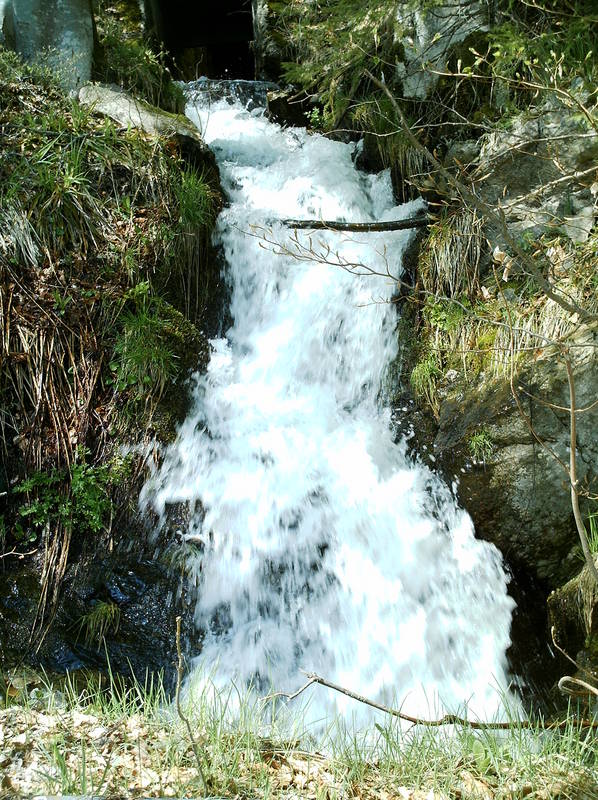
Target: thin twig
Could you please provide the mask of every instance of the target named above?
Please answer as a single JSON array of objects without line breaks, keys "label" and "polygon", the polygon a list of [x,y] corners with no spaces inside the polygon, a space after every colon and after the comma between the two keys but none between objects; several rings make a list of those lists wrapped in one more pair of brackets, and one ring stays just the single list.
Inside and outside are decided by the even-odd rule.
[{"label": "thin twig", "polygon": [[[561,692],[572,695],[586,694],[588,691],[598,697],[598,688],[595,687],[580,679],[569,676],[563,676],[558,683],[558,687]],[[580,692],[574,688],[575,686],[580,687],[585,691]]]},{"label": "thin twig", "polygon": [[560,646],[556,640],[556,632],[554,624],[551,628],[551,636],[552,642],[557,651],[563,655],[579,672],[583,672],[589,677],[594,680],[596,676],[591,672],[585,668],[581,666]]},{"label": "thin twig", "polygon": [[[316,683],[343,694],[357,701],[414,725],[419,725],[429,727],[439,727],[447,725],[459,725],[478,730],[505,729],[517,728],[530,729],[538,727],[555,730],[566,729],[569,720],[546,722],[542,721],[516,720],[509,722],[481,722],[446,713],[441,719],[432,720],[411,716],[400,711],[376,702],[328,680],[312,672],[300,671],[308,677],[308,681],[298,690],[293,693],[277,692],[264,698],[264,702],[273,697],[285,697],[290,700],[295,698],[311,685]],[[588,720],[578,720],[576,724],[582,729],[598,729],[598,721]]]},{"label": "thin twig", "polygon": [[176,616],[176,644],[178,660],[177,667],[176,702],[177,714],[186,726],[189,736],[205,794],[208,795],[208,784],[204,772],[199,751],[199,747],[194,736],[189,720],[183,713],[180,702],[180,694],[183,672],[183,659],[181,645],[181,616]]},{"label": "thin twig", "polygon": [[570,398],[570,464],[569,468],[571,501],[574,517],[584,556],[589,572],[598,587],[598,572],[593,555],[590,549],[588,538],[579,505],[579,497],[577,473],[576,452],[576,398],[574,377],[571,362],[567,352],[563,350],[563,356],[566,367]]},{"label": "thin twig", "polygon": [[303,686],[293,693],[289,693],[281,691],[275,692],[261,698],[261,702],[265,703],[275,698],[280,697],[284,697],[290,701],[294,699],[302,693],[311,685],[316,682],[316,678],[312,675],[309,679]]}]

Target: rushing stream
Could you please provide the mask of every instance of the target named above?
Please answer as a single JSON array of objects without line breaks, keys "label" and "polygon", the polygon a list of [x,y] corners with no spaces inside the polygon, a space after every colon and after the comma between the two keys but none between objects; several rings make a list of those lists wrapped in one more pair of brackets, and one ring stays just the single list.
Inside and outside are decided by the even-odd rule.
[{"label": "rushing stream", "polygon": [[[189,87],[188,115],[200,125],[218,160],[229,205],[220,216],[215,237],[226,255],[233,324],[224,339],[215,340],[207,375],[195,378],[194,407],[142,497],[163,519],[170,503],[189,502],[192,520],[183,536],[197,545],[189,567],[199,581],[195,613],[201,662],[214,672],[216,684],[230,680],[291,691],[304,681],[299,668],[316,671],[337,683],[384,702],[404,702],[404,710],[426,714],[440,703],[451,710],[466,702],[471,712],[484,717],[496,712],[499,702],[495,688],[506,685],[506,651],[513,607],[499,553],[492,545],[476,540],[469,517],[457,505],[450,490],[428,468],[407,457],[405,441],[395,444],[384,389],[389,367],[397,355],[396,308],[389,302],[394,286],[389,278],[353,275],[337,267],[276,254],[259,236],[292,246],[291,233],[278,220],[290,217],[360,221],[385,220],[414,215],[418,202],[395,207],[388,173],[368,177],[354,168],[353,146],[269,123],[258,104],[250,111],[241,100],[215,99],[201,82]],[[400,275],[401,256],[412,232],[311,235],[316,251],[325,242],[347,260]],[[320,688],[312,700],[320,714],[332,705],[353,711],[355,702]]]}]

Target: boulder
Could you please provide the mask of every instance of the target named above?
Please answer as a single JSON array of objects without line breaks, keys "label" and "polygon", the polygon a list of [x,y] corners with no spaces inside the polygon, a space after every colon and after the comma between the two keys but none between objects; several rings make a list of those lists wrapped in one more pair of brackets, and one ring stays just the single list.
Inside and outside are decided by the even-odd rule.
[{"label": "boulder", "polygon": [[595,685],[598,685],[598,586],[585,565],[578,575],[551,593],[547,601],[553,636],[556,644],[575,660],[580,669],[576,676],[587,682],[593,677]]},{"label": "boulder", "polygon": [[[479,536],[496,544],[509,562],[555,589],[577,571],[580,557],[579,543],[571,509],[568,471],[561,464],[568,465],[570,433],[568,412],[549,406],[569,407],[569,391],[565,366],[553,349],[548,348],[526,365],[516,379],[523,415],[514,399],[508,379],[481,378],[477,389],[460,383],[450,386],[440,406],[438,429],[434,442],[434,453],[447,475],[458,480],[459,499],[472,516]],[[574,354],[577,407],[590,409],[577,415],[577,468],[581,487],[595,493],[598,479],[598,407],[594,405],[598,380],[598,329],[582,327],[569,341]],[[489,451],[483,459],[473,457],[470,445],[471,437],[482,430],[487,438]],[[587,505],[582,499],[582,511],[587,514]]]},{"label": "boulder", "polygon": [[455,48],[472,36],[489,30],[490,22],[488,4],[480,0],[464,3],[459,0],[449,0],[424,9],[415,9],[412,4],[401,3],[397,4],[395,38],[400,41],[404,48],[404,60],[396,65],[396,78],[402,83],[402,94],[404,98],[425,99],[437,84],[440,77],[433,72],[441,72],[446,69],[449,59]]},{"label": "boulder", "polygon": [[65,89],[75,91],[91,77],[94,42],[94,27],[90,0],[8,0],[4,6],[2,28],[6,46],[16,51],[27,61],[45,64],[52,69]]},{"label": "boulder", "polygon": [[214,155],[202,138],[199,129],[185,116],[164,111],[133,97],[125,91],[117,87],[88,83],[79,90],[79,102],[99,114],[110,118],[124,128],[137,128],[151,135],[166,136],[175,140],[184,160],[195,169],[203,172],[214,187],[220,186],[219,172]]},{"label": "boulder", "polygon": [[569,105],[554,99],[513,119],[508,128],[497,128],[482,140],[479,155],[476,162],[477,174],[484,177],[478,185],[479,196],[489,205],[501,205],[511,232],[518,234],[525,232],[536,235],[543,233],[558,219],[563,223],[563,229],[574,242],[586,241],[595,222],[597,208],[591,190],[598,150],[598,138],[583,116],[572,112]]}]

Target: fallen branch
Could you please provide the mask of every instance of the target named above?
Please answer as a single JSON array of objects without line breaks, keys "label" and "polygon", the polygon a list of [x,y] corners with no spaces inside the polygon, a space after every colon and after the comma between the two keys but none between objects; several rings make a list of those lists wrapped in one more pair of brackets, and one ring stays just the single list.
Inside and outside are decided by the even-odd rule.
[{"label": "fallen branch", "polygon": [[181,617],[177,615],[176,622],[176,644],[178,660],[177,667],[176,702],[177,713],[179,717],[186,725],[200,776],[205,794],[208,795],[208,784],[204,772],[199,752],[199,748],[196,741],[188,718],[183,714],[180,702],[180,693],[183,671],[183,661],[181,645]]},{"label": "fallen branch", "polygon": [[[570,724],[570,720],[556,721],[551,722],[524,720],[517,720],[506,722],[483,722],[471,720],[451,714],[446,714],[441,719],[431,720],[412,716],[386,706],[338,685],[314,673],[310,673],[302,671],[309,679],[302,687],[293,693],[277,692],[262,698],[263,703],[277,697],[284,697],[290,700],[295,698],[313,684],[319,684],[345,695],[358,702],[362,703],[414,725],[419,725],[429,727],[439,727],[447,725],[461,725],[475,730],[506,729],[516,728],[531,729],[538,727],[555,730],[564,729]],[[598,729],[598,721],[586,720],[577,720],[576,724],[582,729]]]},{"label": "fallen branch", "polygon": [[349,232],[376,232],[393,231],[425,227],[430,224],[430,220],[427,216],[408,219],[383,222],[359,223],[355,223],[320,220],[296,220],[290,219],[282,220],[283,224],[288,227],[294,229],[325,230]]},{"label": "fallen branch", "polygon": [[598,689],[583,680],[569,676],[563,676],[558,683],[558,687],[561,692],[575,696],[584,695],[591,693],[598,697]]}]

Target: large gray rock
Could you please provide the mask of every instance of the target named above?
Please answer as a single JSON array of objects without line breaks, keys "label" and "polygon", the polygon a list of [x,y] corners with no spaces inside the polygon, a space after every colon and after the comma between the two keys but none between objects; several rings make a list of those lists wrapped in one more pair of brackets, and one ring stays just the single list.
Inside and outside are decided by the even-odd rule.
[{"label": "large gray rock", "polygon": [[219,172],[214,155],[202,138],[199,129],[185,116],[164,111],[133,97],[125,91],[116,87],[94,84],[88,84],[80,88],[78,97],[80,103],[99,114],[110,118],[124,128],[138,128],[151,135],[166,136],[175,140],[183,158],[191,166],[204,173],[213,186],[219,186]]},{"label": "large gray rock", "polygon": [[449,0],[424,9],[415,9],[412,4],[398,3],[396,15],[396,28],[395,37],[404,45],[404,61],[396,65],[396,77],[401,80],[403,98],[425,99],[437,83],[440,77],[435,72],[445,71],[450,56],[456,46],[464,42],[473,34],[488,31],[490,22],[488,4],[480,0],[464,3],[460,0]]},{"label": "large gray rock", "polygon": [[5,44],[3,31],[3,27],[5,12],[5,7],[7,3],[7,0],[0,0],[0,46]]},{"label": "large gray rock", "polygon": [[[508,379],[482,380],[477,388],[458,386],[449,391],[440,408],[439,428],[434,442],[435,454],[446,470],[458,477],[460,499],[473,518],[478,535],[495,543],[510,561],[555,588],[575,573],[581,564],[578,538],[572,514],[568,472],[562,465],[568,466],[570,433],[568,412],[559,409],[569,407],[569,390],[564,362],[552,348],[548,348],[517,377],[523,414],[515,402]],[[575,367],[575,384],[578,408],[591,407],[577,416],[577,467],[581,487],[596,492],[598,476],[598,406],[594,406],[598,381],[598,329],[581,328],[570,340]],[[483,463],[475,463],[468,448],[473,434],[484,431],[492,444],[492,452]],[[582,506],[587,513],[587,504],[582,499]]]},{"label": "large gray rock", "polygon": [[2,28],[6,45],[21,54],[27,61],[45,63],[56,73],[62,85],[69,90],[75,90],[90,79],[92,66],[94,39],[93,20],[90,0],[8,0],[4,9]]},{"label": "large gray rock", "polygon": [[480,142],[476,174],[484,177],[478,185],[478,192],[482,200],[493,206],[501,206],[510,229],[514,234],[526,231],[539,235],[556,221],[560,221],[569,238],[577,242],[587,240],[594,223],[597,209],[590,190],[598,157],[598,135],[581,115],[574,112],[569,103],[562,103],[555,97],[541,107],[533,108],[513,119],[508,128],[498,128]]}]

